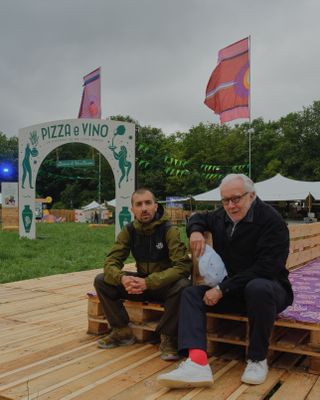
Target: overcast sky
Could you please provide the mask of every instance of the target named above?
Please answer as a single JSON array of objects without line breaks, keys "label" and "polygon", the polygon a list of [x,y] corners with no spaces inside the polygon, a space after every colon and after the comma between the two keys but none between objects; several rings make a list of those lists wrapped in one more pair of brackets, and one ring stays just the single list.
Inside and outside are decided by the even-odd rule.
[{"label": "overcast sky", "polygon": [[320,99],[320,22],[320,0],[85,0],[0,0],[0,130],[9,136],[17,135],[19,128],[43,122],[77,117],[81,100],[83,76],[100,66],[102,70],[102,118],[114,115],[129,115],[141,124],[160,128],[167,134],[187,130],[201,122],[219,122],[219,117],[203,104],[207,82],[216,64],[218,50],[251,34],[251,85],[252,118],[262,117],[265,121],[276,119],[290,112],[298,111]]}]

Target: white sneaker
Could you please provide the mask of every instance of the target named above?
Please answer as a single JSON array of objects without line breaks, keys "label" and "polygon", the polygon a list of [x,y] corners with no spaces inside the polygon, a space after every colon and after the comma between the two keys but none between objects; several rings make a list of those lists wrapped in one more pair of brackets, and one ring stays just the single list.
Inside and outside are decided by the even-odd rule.
[{"label": "white sneaker", "polygon": [[263,383],[266,379],[268,372],[268,370],[267,359],[260,361],[255,361],[249,360],[247,361],[247,365],[241,379],[242,382],[250,384],[259,384]]},{"label": "white sneaker", "polygon": [[209,364],[202,366],[192,361],[189,357],[187,360],[182,362],[178,367],[178,368],[168,373],[161,374],[157,378],[157,380],[161,385],[172,388],[183,388],[194,387],[211,386],[213,383],[213,377],[211,369]]}]

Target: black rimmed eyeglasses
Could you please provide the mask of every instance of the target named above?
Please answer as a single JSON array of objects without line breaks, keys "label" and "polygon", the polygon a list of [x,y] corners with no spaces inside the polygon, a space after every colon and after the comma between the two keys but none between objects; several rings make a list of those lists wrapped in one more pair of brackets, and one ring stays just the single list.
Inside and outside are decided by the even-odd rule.
[{"label": "black rimmed eyeglasses", "polygon": [[230,201],[231,202],[234,204],[238,204],[243,197],[249,193],[250,192],[246,192],[241,195],[235,196],[228,198],[222,198],[221,201],[223,205],[228,205]]}]

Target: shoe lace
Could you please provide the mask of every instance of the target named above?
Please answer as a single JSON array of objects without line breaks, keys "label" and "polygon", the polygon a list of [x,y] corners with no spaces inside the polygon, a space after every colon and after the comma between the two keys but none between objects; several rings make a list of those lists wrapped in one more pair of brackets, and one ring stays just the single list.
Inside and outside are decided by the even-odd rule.
[{"label": "shoe lace", "polygon": [[255,372],[261,368],[262,366],[262,362],[260,361],[256,361],[248,360],[246,369],[248,372],[251,371]]},{"label": "shoe lace", "polygon": [[185,366],[187,362],[187,359],[186,361],[182,361],[178,366],[178,369],[183,369]]},{"label": "shoe lace", "polygon": [[164,335],[162,335],[161,339],[161,343],[160,347],[161,349],[165,349],[169,351],[174,351],[176,347],[175,338],[170,336]]},{"label": "shoe lace", "polygon": [[183,361],[178,365],[178,369],[184,369],[191,361],[188,357],[187,359]]}]

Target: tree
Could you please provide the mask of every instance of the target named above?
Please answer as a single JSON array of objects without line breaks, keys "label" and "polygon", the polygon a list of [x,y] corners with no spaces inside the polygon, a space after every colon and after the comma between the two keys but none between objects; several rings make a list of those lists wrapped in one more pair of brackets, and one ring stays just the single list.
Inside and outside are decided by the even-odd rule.
[{"label": "tree", "polygon": [[[0,169],[1,167],[0,174],[0,181],[18,181],[18,141],[17,137],[13,137],[7,138],[5,134],[0,131]],[[9,169],[8,173],[4,173],[3,168],[8,167]]]}]

